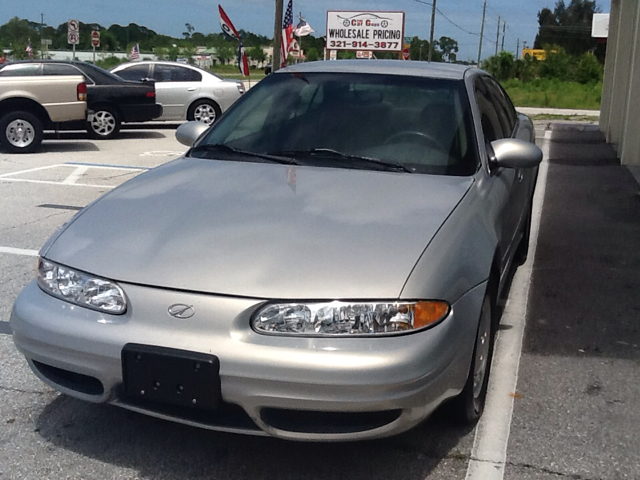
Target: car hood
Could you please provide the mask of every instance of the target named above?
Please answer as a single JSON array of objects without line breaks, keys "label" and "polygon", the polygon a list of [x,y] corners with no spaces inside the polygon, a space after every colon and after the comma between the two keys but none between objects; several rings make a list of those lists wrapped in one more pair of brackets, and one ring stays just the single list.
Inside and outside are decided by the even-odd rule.
[{"label": "car hood", "polygon": [[456,206],[473,182],[471,178],[313,167],[290,167],[281,165],[181,158],[139,176],[109,193],[80,213],[42,252],[50,260],[87,272],[121,282],[203,292],[260,298],[299,299],[350,299],[397,298],[412,269],[431,239]]}]

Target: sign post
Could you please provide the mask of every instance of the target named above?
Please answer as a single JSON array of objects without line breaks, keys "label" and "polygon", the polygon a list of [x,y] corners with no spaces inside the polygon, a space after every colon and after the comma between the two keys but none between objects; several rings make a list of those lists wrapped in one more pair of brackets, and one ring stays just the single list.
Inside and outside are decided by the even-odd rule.
[{"label": "sign post", "polygon": [[76,46],[79,42],[79,21],[74,19],[68,21],[68,43],[73,45],[73,60],[75,61],[76,57],[75,52]]},{"label": "sign post", "polygon": [[93,49],[93,63],[95,66],[96,60],[96,47],[100,47],[100,32],[97,30],[93,30],[91,34],[91,41]]}]

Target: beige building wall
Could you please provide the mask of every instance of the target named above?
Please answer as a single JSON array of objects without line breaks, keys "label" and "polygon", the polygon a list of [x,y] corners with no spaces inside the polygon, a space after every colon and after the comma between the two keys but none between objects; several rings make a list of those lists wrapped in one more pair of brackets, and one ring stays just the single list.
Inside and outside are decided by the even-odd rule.
[{"label": "beige building wall", "polygon": [[611,0],[610,22],[600,122],[600,128],[605,135],[608,142],[614,145],[623,165],[640,166],[640,3],[636,0]]}]

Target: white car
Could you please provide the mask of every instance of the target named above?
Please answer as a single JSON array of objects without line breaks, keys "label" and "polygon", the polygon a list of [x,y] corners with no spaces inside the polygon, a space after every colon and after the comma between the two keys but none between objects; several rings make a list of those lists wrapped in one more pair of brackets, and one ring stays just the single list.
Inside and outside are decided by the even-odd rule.
[{"label": "white car", "polygon": [[180,120],[199,121],[210,125],[239,98],[245,91],[243,82],[234,80],[225,80],[210,72],[194,66],[168,61],[141,61],[121,64],[111,69],[111,72],[126,80],[132,80],[136,81],[149,80],[155,81],[157,103],[161,104],[163,108],[163,115],[156,120]]}]

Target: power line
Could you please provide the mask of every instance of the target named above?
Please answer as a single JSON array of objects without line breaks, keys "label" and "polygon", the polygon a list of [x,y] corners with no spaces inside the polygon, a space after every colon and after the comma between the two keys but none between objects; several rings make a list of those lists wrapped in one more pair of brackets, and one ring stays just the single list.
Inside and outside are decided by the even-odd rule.
[{"label": "power line", "polygon": [[[439,14],[446,20],[454,26],[464,32],[471,35],[479,36],[479,34],[475,32],[472,32],[462,27],[453,21],[448,17],[438,8],[436,8],[437,13]],[[432,7],[433,7],[433,4],[423,0],[411,0],[417,3],[418,3]]]}]

